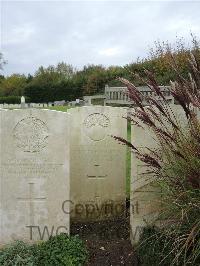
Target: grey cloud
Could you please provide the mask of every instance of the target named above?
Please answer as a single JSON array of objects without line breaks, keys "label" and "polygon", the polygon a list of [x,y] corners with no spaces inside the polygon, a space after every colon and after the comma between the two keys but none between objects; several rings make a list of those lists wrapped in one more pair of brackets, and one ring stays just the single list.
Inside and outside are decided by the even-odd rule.
[{"label": "grey cloud", "polygon": [[1,49],[9,64],[4,69],[5,74],[18,73],[34,73],[37,68],[41,65],[47,66],[50,64],[55,64],[60,61],[64,61],[80,68],[84,65],[90,63],[108,65],[123,65],[134,61],[138,56],[143,57],[147,55],[149,47],[152,47],[154,42],[159,39],[164,40],[174,41],[176,35],[183,36],[189,41],[190,29],[199,37],[200,31],[200,19],[199,12],[200,4],[197,2],[136,2],[124,1],[112,2],[64,2],[48,1],[24,2],[11,2],[2,2],[2,9],[1,28],[2,34]]}]

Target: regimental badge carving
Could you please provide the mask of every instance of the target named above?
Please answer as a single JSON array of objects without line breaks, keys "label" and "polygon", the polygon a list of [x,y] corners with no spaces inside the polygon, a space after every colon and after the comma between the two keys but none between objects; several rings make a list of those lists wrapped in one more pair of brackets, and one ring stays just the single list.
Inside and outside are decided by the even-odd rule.
[{"label": "regimental badge carving", "polygon": [[48,137],[49,136],[48,132],[48,128],[44,122],[36,117],[31,116],[26,118],[25,118],[18,122],[13,131],[13,134],[16,146],[25,152],[31,152],[29,153],[39,152],[47,145]]},{"label": "regimental badge carving", "polygon": [[109,133],[110,127],[110,120],[106,115],[99,113],[94,113],[90,115],[84,120],[83,127],[84,125],[84,130],[86,134],[91,140],[96,141],[104,140]]}]

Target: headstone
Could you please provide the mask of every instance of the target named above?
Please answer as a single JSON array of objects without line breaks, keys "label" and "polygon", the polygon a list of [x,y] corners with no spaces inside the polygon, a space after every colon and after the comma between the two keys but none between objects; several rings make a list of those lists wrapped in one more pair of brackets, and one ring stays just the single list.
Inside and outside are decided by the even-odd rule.
[{"label": "headstone", "polygon": [[25,97],[23,95],[21,98],[21,108],[25,108]]},{"label": "headstone", "polygon": [[71,118],[70,130],[71,134],[71,162],[70,160],[71,172],[71,217],[75,220],[100,220],[122,215],[125,207],[126,191],[125,187],[126,179],[126,147],[120,144],[110,136],[112,135],[119,136],[125,139],[127,134],[127,120],[121,117],[126,116],[126,109],[116,107],[92,106],[87,106],[74,108],[70,110]]},{"label": "headstone", "polygon": [[[142,228],[148,225],[161,225],[161,221],[158,219],[161,208],[161,192],[159,188],[154,181],[154,177],[149,172],[149,168],[137,158],[136,154],[132,151],[131,160],[131,179],[130,210],[131,239],[132,243],[135,244],[138,242],[139,238]],[[156,139],[154,135],[146,125],[142,125],[144,129],[135,125],[132,125],[131,130],[131,141],[134,146],[139,150],[143,152],[146,150],[147,154],[148,152],[147,148],[153,149],[157,146],[155,139]],[[187,126],[185,113],[181,107],[174,105],[170,107],[171,111],[177,119],[176,123],[183,127]],[[131,110],[129,108],[129,113]]]},{"label": "headstone", "polygon": [[[141,231],[142,228],[152,223],[156,223],[158,215],[159,203],[160,203],[159,190],[152,182],[153,179],[152,174],[148,174],[148,167],[138,159],[134,151],[132,151],[131,156],[131,182],[130,205],[130,213],[131,235],[131,240],[133,244],[138,242]],[[144,152],[147,146],[149,148],[154,148],[156,145],[154,141],[152,133],[149,130],[144,124],[142,129],[132,124],[131,131],[131,137],[132,143],[139,151]]]},{"label": "headstone", "polygon": [[54,101],[54,105],[57,106],[63,106],[65,104],[65,100],[60,100],[62,101]]},{"label": "headstone", "polygon": [[0,201],[0,215],[1,219],[0,230],[0,244],[8,243],[16,239],[28,241],[35,241],[47,239],[52,234],[54,235],[63,232],[69,233],[69,207],[66,203],[64,210],[62,207],[64,202],[69,200],[69,127],[68,114],[49,110],[29,109],[16,110],[0,112],[0,192],[1,196]]},{"label": "headstone", "polygon": [[14,104],[13,106],[15,109],[20,108],[19,104]]}]

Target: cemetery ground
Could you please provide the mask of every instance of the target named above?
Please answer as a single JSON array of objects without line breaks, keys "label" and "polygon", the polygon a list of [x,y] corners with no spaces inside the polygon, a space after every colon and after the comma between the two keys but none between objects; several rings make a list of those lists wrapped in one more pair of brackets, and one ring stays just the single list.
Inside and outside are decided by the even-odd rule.
[{"label": "cemetery ground", "polygon": [[71,235],[78,235],[84,242],[86,246],[89,253],[89,257],[88,261],[85,266],[94,266],[92,265],[103,266],[117,265],[135,266],[139,265],[137,256],[130,242],[130,237],[129,222],[130,220],[128,207],[127,210],[126,217],[122,217],[115,220],[103,221],[99,222],[81,223],[71,223]]}]

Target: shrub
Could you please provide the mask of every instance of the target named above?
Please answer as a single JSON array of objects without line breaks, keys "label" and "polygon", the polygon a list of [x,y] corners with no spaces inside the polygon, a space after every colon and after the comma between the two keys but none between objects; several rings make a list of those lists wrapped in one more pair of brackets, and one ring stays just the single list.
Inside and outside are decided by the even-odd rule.
[{"label": "shrub", "polygon": [[172,243],[171,239],[162,233],[158,228],[154,227],[146,227],[141,234],[140,238],[140,242],[138,246],[137,247],[137,253],[140,259],[140,262],[142,266],[147,266],[158,265],[161,261],[163,266],[169,266],[171,261],[172,261],[172,255],[169,256],[168,255],[166,259],[165,256],[169,254],[170,248],[170,246]]},{"label": "shrub", "polygon": [[0,251],[0,265],[5,266],[39,266],[43,265],[44,266],[79,266],[84,265],[87,259],[87,252],[85,247],[83,243],[77,236],[69,237],[63,233],[57,236],[53,236],[47,241],[31,245],[25,243],[21,241],[17,241],[10,245]]},{"label": "shrub", "polygon": [[63,233],[59,235],[54,237],[50,237],[50,238],[47,242],[43,242],[37,245],[37,248],[35,248],[35,254],[37,259],[35,265],[39,266],[41,265],[54,266],[58,265],[75,266],[83,265],[86,262],[87,258],[87,252],[82,241],[77,237],[76,236],[70,237],[69,237],[65,234]]},{"label": "shrub", "polygon": [[[200,259],[198,255],[199,254],[195,254],[194,250],[198,251],[199,247],[196,246],[199,244],[197,240],[193,247],[188,249],[185,255],[181,256],[177,256],[180,251],[180,247],[176,240],[177,239],[182,237],[182,234],[184,230],[176,231],[176,238],[171,234],[169,230],[165,230],[155,227],[151,226],[144,228],[141,234],[140,238],[140,242],[136,248],[139,259],[140,257],[140,262],[142,266],[150,266],[155,265],[153,266],[161,265],[165,266],[174,265],[181,265],[179,266],[185,265],[200,266]],[[191,257],[193,251],[193,255],[196,255],[196,259],[192,261],[187,258]],[[198,240],[199,238],[200,236],[198,236]],[[177,258],[177,260],[173,259]]]},{"label": "shrub", "polygon": [[[162,208],[160,218],[168,222],[162,229],[154,232],[150,231],[144,231],[141,241],[144,245],[144,249],[140,247],[140,251],[146,251],[148,255],[149,261],[155,260],[152,265],[157,265],[161,264],[168,265],[200,265],[200,164],[200,122],[197,114],[200,110],[200,50],[196,43],[188,62],[191,71],[187,79],[181,75],[177,66],[175,59],[171,53],[171,59],[172,67],[176,74],[176,81],[171,83],[170,90],[175,99],[184,111],[186,120],[184,128],[176,117],[156,81],[152,72],[145,70],[147,80],[146,84],[160,99],[149,96],[145,97],[147,102],[152,104],[144,108],[143,103],[144,97],[132,83],[124,79],[120,79],[127,87],[129,96],[134,102],[137,107],[134,114],[129,118],[134,125],[142,127],[145,125],[148,129],[153,132],[158,145],[156,149],[148,149],[142,152],[125,140],[115,137],[117,139],[131,147],[139,159],[149,167],[155,181],[162,188]],[[143,241],[148,232],[153,233],[148,241]],[[149,240],[153,241],[149,245],[145,245]],[[133,73],[134,76],[141,79],[138,75]]]},{"label": "shrub", "polygon": [[0,265],[5,266],[11,266],[15,265],[17,266],[30,265],[30,266],[35,264],[33,264],[34,260],[34,257],[32,251],[32,247],[25,243],[21,241],[17,241],[13,243],[5,248],[0,250]]},{"label": "shrub", "polygon": [[[10,104],[20,104],[21,102],[21,97],[19,96],[6,96],[8,97],[4,96],[6,97],[0,97],[0,104],[5,104],[3,103]],[[30,102],[30,98],[28,97],[26,97],[26,101],[27,103]]]}]

